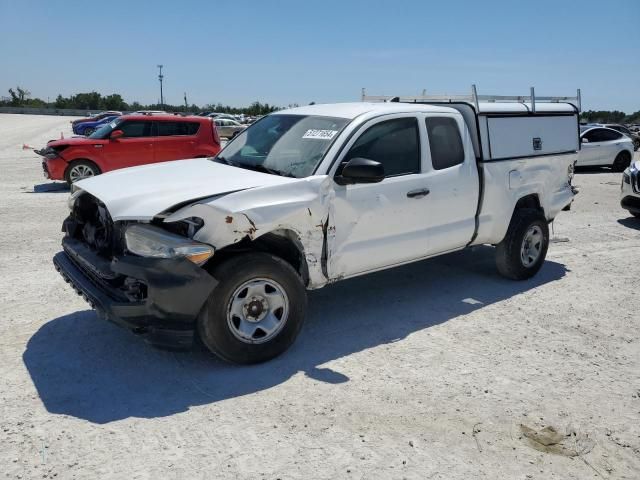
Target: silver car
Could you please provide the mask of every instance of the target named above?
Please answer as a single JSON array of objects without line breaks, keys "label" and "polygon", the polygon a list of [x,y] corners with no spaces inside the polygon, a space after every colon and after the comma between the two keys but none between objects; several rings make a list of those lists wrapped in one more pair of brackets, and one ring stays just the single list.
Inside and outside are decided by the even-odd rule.
[{"label": "silver car", "polygon": [[216,127],[218,133],[220,137],[228,138],[232,138],[242,131],[248,127],[234,120],[224,118],[222,119],[215,118],[214,120]]}]

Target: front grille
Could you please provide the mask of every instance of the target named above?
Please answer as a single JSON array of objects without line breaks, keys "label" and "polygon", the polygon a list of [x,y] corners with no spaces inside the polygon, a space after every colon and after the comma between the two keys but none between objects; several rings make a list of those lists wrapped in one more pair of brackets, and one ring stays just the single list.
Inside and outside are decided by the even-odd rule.
[{"label": "front grille", "polygon": [[91,195],[85,193],[77,198],[71,215],[70,222],[65,222],[65,229],[67,234],[71,237],[82,242],[103,257],[110,259],[116,254],[122,252],[122,238],[121,227],[113,222],[104,204]]}]

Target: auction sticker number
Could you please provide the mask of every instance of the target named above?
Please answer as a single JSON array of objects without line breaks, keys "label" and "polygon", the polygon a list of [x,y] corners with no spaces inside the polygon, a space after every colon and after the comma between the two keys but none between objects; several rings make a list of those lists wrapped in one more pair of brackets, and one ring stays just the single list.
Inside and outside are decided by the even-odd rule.
[{"label": "auction sticker number", "polygon": [[331,139],[339,132],[336,130],[309,129],[305,133],[302,138],[305,139]]}]

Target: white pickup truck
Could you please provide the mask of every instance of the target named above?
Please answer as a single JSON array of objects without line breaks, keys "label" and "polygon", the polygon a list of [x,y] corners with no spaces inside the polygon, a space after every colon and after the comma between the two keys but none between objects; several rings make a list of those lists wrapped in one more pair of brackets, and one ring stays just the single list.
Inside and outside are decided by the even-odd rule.
[{"label": "white pickup truck", "polygon": [[144,335],[155,345],[189,347],[197,334],[210,351],[235,364],[266,361],[285,351],[299,334],[306,312],[306,289],[317,289],[332,282],[482,244],[496,245],[497,271],[517,281],[533,276],[544,262],[549,240],[548,225],[561,210],[569,208],[575,193],[570,183],[579,147],[579,99],[493,98],[488,103],[474,93],[472,97],[391,99],[385,101],[306,106],[277,112],[260,120],[233,139],[217,157],[169,162],[125,169],[78,182],[69,200],[70,214],[64,223],[63,250],[53,258],[59,272],[103,317]]}]

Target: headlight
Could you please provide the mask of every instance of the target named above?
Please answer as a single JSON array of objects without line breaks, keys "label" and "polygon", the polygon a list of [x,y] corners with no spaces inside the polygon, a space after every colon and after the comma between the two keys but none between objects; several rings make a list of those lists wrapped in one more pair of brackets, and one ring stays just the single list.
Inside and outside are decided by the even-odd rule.
[{"label": "headlight", "polygon": [[78,187],[76,187],[72,184],[71,188],[71,192],[72,192],[68,199],[68,206],[71,211],[74,209],[75,203],[78,197],[80,197],[84,192],[85,191]]},{"label": "headlight", "polygon": [[198,265],[204,264],[214,253],[214,248],[208,245],[196,242],[184,237],[167,232],[160,228],[149,225],[135,224],[128,226],[125,232],[125,239],[127,248],[130,252],[143,257],[160,258],[186,258]]}]

